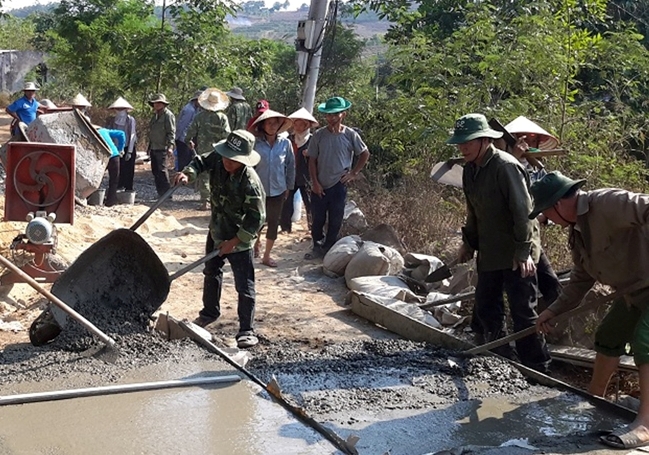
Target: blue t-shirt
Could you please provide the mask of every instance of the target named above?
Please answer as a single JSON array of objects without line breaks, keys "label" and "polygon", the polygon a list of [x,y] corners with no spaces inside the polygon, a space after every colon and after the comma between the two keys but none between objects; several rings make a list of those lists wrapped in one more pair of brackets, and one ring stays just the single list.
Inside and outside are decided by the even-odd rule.
[{"label": "blue t-shirt", "polygon": [[26,124],[29,124],[35,120],[37,114],[37,110],[40,105],[36,99],[34,98],[30,101],[24,96],[17,100],[7,107],[7,110],[15,114],[19,117],[20,121]]},{"label": "blue t-shirt", "polygon": [[[114,157],[119,156],[125,145],[126,137],[123,131],[111,129],[99,128],[98,132],[104,140],[110,149],[112,153],[111,158]],[[118,143],[116,145],[114,140]]]}]

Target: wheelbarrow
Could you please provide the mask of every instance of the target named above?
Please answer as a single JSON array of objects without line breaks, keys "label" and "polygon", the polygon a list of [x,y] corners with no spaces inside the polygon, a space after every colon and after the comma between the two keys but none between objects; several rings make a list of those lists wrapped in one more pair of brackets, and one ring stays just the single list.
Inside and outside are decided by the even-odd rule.
[{"label": "wheelbarrow", "polygon": [[[160,198],[158,202],[129,229],[118,229],[108,234],[85,250],[69,268],[65,270],[52,286],[51,293],[64,302],[103,331],[109,333],[125,334],[145,331],[150,319],[167,298],[172,281],[219,254],[216,250],[170,275],[159,257],[147,242],[134,231],[173,191],[175,187]],[[55,306],[51,306],[35,320],[30,329],[30,341],[37,346],[50,342],[60,334],[69,322],[67,313]]]}]

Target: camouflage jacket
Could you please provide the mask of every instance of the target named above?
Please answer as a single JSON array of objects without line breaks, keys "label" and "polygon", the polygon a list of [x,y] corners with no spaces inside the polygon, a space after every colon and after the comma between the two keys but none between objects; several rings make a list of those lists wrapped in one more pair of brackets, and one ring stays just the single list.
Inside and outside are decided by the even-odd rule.
[{"label": "camouflage jacket", "polygon": [[187,143],[191,140],[195,145],[196,154],[204,154],[212,152],[214,144],[226,138],[230,131],[229,123],[225,114],[221,112],[215,112],[201,109],[195,116],[187,130],[185,138]]},{"label": "camouflage jacket", "polygon": [[232,131],[239,129],[246,129],[247,124],[249,120],[253,115],[252,110],[250,106],[247,102],[243,101],[235,101],[231,103],[227,110],[227,116],[229,121],[230,127]]},{"label": "camouflage jacket", "polygon": [[233,251],[237,252],[249,250],[254,245],[259,231],[265,221],[265,194],[260,179],[252,167],[244,166],[236,173],[232,175],[227,172],[223,166],[221,156],[216,152],[212,152],[202,155],[196,155],[189,164],[182,172],[188,176],[189,182],[193,182],[202,171],[209,171],[211,209],[210,232],[216,246],[222,242],[237,236],[241,241]]}]

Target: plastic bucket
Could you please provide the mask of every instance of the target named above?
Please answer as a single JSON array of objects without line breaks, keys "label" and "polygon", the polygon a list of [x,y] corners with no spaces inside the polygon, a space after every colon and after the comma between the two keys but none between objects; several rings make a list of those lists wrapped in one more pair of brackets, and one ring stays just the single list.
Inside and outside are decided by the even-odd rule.
[{"label": "plastic bucket", "polygon": [[87,203],[90,205],[96,206],[100,206],[104,204],[105,193],[105,189],[99,189],[91,193],[87,198]]},{"label": "plastic bucket", "polygon": [[118,203],[123,204],[133,205],[135,201],[136,192],[134,191],[120,191],[122,192],[117,192],[117,197]]}]

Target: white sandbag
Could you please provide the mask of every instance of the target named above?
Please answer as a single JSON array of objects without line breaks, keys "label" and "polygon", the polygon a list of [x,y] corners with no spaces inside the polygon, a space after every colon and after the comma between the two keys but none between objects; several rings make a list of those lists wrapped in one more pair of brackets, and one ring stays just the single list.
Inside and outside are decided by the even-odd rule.
[{"label": "white sandbag", "polygon": [[380,244],[377,244],[383,253],[389,260],[390,266],[388,271],[388,275],[396,275],[401,273],[404,267],[404,259],[400,253],[394,248]]},{"label": "white sandbag", "polygon": [[359,250],[362,243],[362,241],[359,236],[353,235],[351,236],[344,237],[337,241],[327,253],[323,259],[323,271],[328,276],[337,277],[345,275],[345,270],[349,262]]},{"label": "white sandbag", "polygon": [[359,234],[364,232],[367,230],[368,226],[365,216],[354,201],[350,200],[346,202],[344,209],[343,222],[342,230],[346,233],[351,234]]},{"label": "white sandbag", "polygon": [[349,288],[360,293],[400,300],[406,302],[423,303],[423,298],[414,294],[405,283],[397,277],[393,276],[365,276],[352,279],[349,284]]},{"label": "white sandbag", "polygon": [[360,249],[349,262],[345,270],[345,280],[349,288],[351,280],[357,277],[364,276],[368,276],[387,275],[390,268],[390,259],[384,255],[378,244],[371,242],[365,242]]},{"label": "white sandbag", "polygon": [[432,256],[414,253],[407,253],[404,257],[404,263],[406,268],[411,269],[410,276],[414,279],[418,281],[424,282],[426,278],[430,274],[444,265],[443,261],[436,257]]}]

